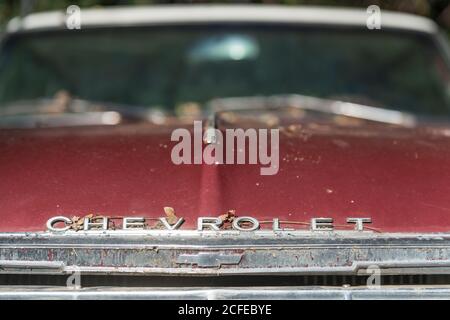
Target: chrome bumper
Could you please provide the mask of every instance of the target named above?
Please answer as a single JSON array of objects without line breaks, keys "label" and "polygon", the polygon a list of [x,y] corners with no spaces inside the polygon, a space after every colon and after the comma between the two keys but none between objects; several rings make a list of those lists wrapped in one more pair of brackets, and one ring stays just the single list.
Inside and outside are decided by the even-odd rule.
[{"label": "chrome bumper", "polygon": [[450,299],[450,286],[440,287],[415,287],[404,286],[400,287],[382,287],[378,289],[358,288],[303,287],[292,287],[286,288],[276,287],[254,288],[174,288],[167,289],[163,288],[92,288],[75,290],[66,288],[32,287],[0,287],[0,299],[4,300],[27,299],[37,300],[42,299],[83,300],[96,300],[100,299],[107,300],[123,299],[128,300],[146,299],[151,300],[228,300],[241,299],[264,300],[327,300],[331,299],[338,300],[376,300],[397,299],[401,300],[422,299]]},{"label": "chrome bumper", "polygon": [[[79,232],[62,235],[45,233],[0,234],[0,276],[9,277],[15,275],[56,275],[69,277],[78,274],[82,276],[187,276],[242,277],[244,283],[248,276],[369,276],[373,270],[379,270],[379,275],[450,275],[450,234],[336,234],[332,233],[275,235],[258,232],[248,234],[207,232],[201,233],[178,232],[171,234],[134,234],[100,232],[95,234]],[[127,284],[120,286],[110,283],[100,286],[96,284],[78,289],[46,283],[46,287],[32,286],[20,282],[10,286],[0,286],[0,299],[225,299],[420,299],[450,299],[450,283],[402,284],[392,283],[376,289],[356,285],[348,286],[318,287],[326,284],[314,282],[303,285],[281,286],[272,282],[266,287],[238,283],[225,288],[220,285],[195,283],[191,286],[182,284],[170,287],[164,282],[163,287],[150,284],[134,287]]]}]

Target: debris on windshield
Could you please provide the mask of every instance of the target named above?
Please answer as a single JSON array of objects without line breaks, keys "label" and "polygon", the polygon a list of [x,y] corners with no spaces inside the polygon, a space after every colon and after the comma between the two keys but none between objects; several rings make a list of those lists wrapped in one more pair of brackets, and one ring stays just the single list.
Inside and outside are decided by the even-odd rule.
[{"label": "debris on windshield", "polygon": [[272,113],[263,113],[259,118],[260,121],[265,124],[269,127],[274,127],[279,125],[280,121],[279,117],[276,115]]},{"label": "debris on windshield", "polygon": [[293,124],[286,127],[281,127],[280,132],[285,135],[285,136],[290,138],[295,137],[297,137],[306,142],[311,138],[313,134],[312,133],[307,131],[301,124]]},{"label": "debris on windshield", "polygon": [[186,102],[188,103],[183,103],[176,106],[175,112],[178,116],[183,117],[193,118],[197,118],[201,117],[201,105],[195,102]]},{"label": "debris on windshield", "polygon": [[222,112],[220,115],[220,119],[225,122],[229,124],[233,124],[237,123],[239,119],[237,114],[235,113],[237,112],[228,111],[226,112]]},{"label": "debris on windshield", "polygon": [[290,137],[294,136],[296,132],[300,130],[303,127],[300,125],[293,125],[293,124],[286,127],[286,126],[281,127],[280,131],[287,136]]},{"label": "debris on windshield", "polygon": [[51,103],[48,106],[47,112],[52,113],[62,113],[66,111],[72,99],[72,98],[69,92],[65,90],[60,90],[55,94],[53,99]]},{"label": "debris on windshield", "polygon": [[333,119],[334,123],[341,126],[347,126],[351,127],[356,126],[360,126],[364,124],[364,121],[365,120],[356,118],[343,116],[335,116]]}]

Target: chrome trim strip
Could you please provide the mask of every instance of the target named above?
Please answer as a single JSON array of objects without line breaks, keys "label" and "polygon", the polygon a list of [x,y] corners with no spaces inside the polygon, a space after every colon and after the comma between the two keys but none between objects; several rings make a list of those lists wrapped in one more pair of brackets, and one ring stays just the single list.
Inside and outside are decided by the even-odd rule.
[{"label": "chrome trim strip", "polygon": [[199,252],[195,254],[182,254],[178,255],[176,262],[178,264],[183,264],[196,265],[199,267],[214,267],[219,268],[223,265],[237,265],[241,260],[243,255],[242,253],[234,254],[229,254],[218,252],[210,252]]},{"label": "chrome trim strip", "polygon": [[13,260],[0,260],[0,269],[4,270],[5,269],[55,269],[59,270],[64,268],[64,266],[65,266],[63,262],[53,261],[33,261]]},{"label": "chrome trim strip", "polygon": [[162,230],[150,229],[133,231],[127,230],[105,230],[73,231],[71,230],[63,232],[0,232],[0,239],[13,238],[56,238],[64,238],[77,237],[84,238],[88,237],[95,238],[102,236],[107,238],[116,236],[129,238],[133,236],[140,237],[144,236],[165,237],[165,239],[175,237],[219,238],[248,239],[263,238],[286,239],[301,238],[316,239],[323,238],[332,239],[336,238],[355,239],[409,239],[421,239],[425,240],[432,239],[450,239],[450,229],[448,232],[434,233],[378,233],[371,231],[362,231],[344,230],[322,231],[301,230],[287,231],[258,230],[245,232],[233,230],[223,230],[217,231],[205,230],[201,231],[193,230]]},{"label": "chrome trim strip", "polygon": [[49,261],[9,260],[0,260],[0,274],[65,274],[65,263],[62,261]]},{"label": "chrome trim strip", "polygon": [[55,287],[0,287],[0,300],[30,299],[92,300],[103,299],[109,300],[122,299],[132,300],[137,299],[159,300],[174,299],[185,300],[190,299],[203,300],[230,300],[235,299],[270,300],[292,299],[307,300],[316,300],[333,299],[337,300],[386,299],[450,299],[450,286],[406,286],[396,287],[388,286],[377,289],[371,289],[364,287],[353,287],[348,288],[338,287],[274,287],[208,288],[103,288],[74,289]]},{"label": "chrome trim strip", "polygon": [[403,261],[393,261],[359,261],[353,262],[350,266],[320,267],[290,267],[268,268],[231,269],[220,269],[216,265],[214,269],[205,269],[200,271],[192,267],[186,268],[141,268],[119,267],[69,267],[64,268],[64,273],[69,273],[78,272],[88,274],[102,273],[111,275],[124,273],[132,274],[173,275],[179,274],[191,275],[195,274],[210,275],[289,275],[369,275],[366,271],[368,268],[375,265],[380,268],[381,275],[400,275],[423,274],[450,274],[450,260],[438,261],[423,261],[419,260]]},{"label": "chrome trim strip", "polygon": [[[345,235],[331,232],[285,236],[281,235],[267,234],[256,236],[257,232],[224,235],[222,232],[206,232],[211,236],[204,236],[204,232],[198,233],[178,231],[165,236],[126,234],[118,234],[113,231],[96,233],[84,232],[65,234],[42,233],[30,234],[0,234],[0,263],[19,266],[15,268],[3,268],[0,273],[37,273],[41,272],[66,273],[77,271],[91,274],[149,274],[156,275],[179,274],[219,275],[266,274],[342,274],[355,275],[365,271],[371,265],[377,265],[384,274],[450,274],[450,234],[367,234],[363,232],[349,233]],[[183,257],[199,256],[201,254],[207,254],[211,259],[184,262]],[[50,268],[30,268],[33,264],[45,266],[45,262],[50,262]],[[229,257],[241,257],[232,260],[230,265],[226,263]]]},{"label": "chrome trim strip", "polygon": [[[180,5],[168,6],[161,5],[155,6],[120,7],[96,9],[82,9],[81,14],[82,28],[95,27],[126,26],[153,25],[170,25],[208,23],[231,23],[236,22],[259,23],[298,24],[365,27],[368,15],[364,8],[356,9],[324,7],[304,6],[295,7],[291,6],[267,5],[262,6],[254,5]],[[7,26],[7,32],[11,33],[25,30],[29,31],[47,29],[66,29],[66,16],[64,11],[34,13],[22,19],[18,17],[11,20]],[[438,30],[437,25],[429,19],[420,16],[383,10],[382,15],[382,29],[400,29],[435,34]]]}]

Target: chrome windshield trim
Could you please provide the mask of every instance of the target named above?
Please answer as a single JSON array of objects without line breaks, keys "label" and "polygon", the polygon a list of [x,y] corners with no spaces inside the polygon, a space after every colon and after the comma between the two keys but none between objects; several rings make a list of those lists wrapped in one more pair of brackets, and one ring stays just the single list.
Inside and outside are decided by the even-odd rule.
[{"label": "chrome windshield trim", "polygon": [[[289,7],[270,5],[259,6],[255,5],[175,5],[171,6],[157,5],[155,6],[147,6],[82,9],[82,28],[97,27],[154,25],[166,25],[212,23],[231,23],[235,22],[260,23],[300,24],[324,26],[345,26],[366,27],[368,14],[364,8],[358,9],[307,6]],[[11,20],[7,26],[7,33],[23,31],[28,31],[54,29],[66,29],[66,16],[64,11],[34,13],[22,19],[18,17]],[[434,34],[439,30],[437,26],[432,20],[416,15],[383,10],[382,17],[383,29],[397,29]]]}]

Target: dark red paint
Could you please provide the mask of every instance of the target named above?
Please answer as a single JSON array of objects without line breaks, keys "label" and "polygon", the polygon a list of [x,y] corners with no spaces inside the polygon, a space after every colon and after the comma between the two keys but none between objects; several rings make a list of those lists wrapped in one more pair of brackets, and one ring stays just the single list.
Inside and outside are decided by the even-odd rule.
[{"label": "dark red paint", "polygon": [[338,224],[345,224],[345,217],[372,217],[372,226],[383,232],[439,232],[450,231],[450,129],[428,128],[408,129],[382,125],[347,127],[330,124],[308,125],[290,130],[282,130],[281,139],[280,172],[274,176],[260,176],[260,165],[185,165],[177,166],[172,164],[170,155],[173,144],[170,140],[171,128],[140,124],[111,127],[87,127],[0,131],[0,232],[43,231],[48,218],[58,215],[81,216],[91,213],[106,215],[164,217],[163,207],[168,206],[175,208],[177,215],[186,218],[185,228],[194,228],[197,216],[217,216],[229,209],[235,209],[238,215],[249,215],[263,220],[277,217],[288,220],[307,221],[313,217],[333,217]]}]

